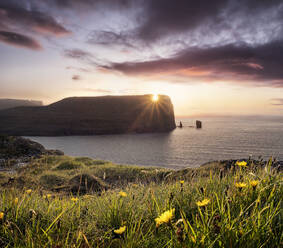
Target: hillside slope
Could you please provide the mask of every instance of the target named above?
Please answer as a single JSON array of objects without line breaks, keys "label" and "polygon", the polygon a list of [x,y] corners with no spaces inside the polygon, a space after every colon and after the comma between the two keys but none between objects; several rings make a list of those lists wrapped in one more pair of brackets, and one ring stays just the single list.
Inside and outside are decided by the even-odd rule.
[{"label": "hillside slope", "polygon": [[12,108],[16,107],[25,106],[42,106],[42,102],[40,101],[29,100],[13,99],[0,99],[0,110]]}]

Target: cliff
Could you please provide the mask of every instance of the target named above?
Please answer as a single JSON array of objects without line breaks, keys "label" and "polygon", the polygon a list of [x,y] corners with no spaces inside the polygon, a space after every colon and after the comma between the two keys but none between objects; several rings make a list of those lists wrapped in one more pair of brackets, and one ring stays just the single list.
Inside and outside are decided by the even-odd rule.
[{"label": "cliff", "polygon": [[42,106],[42,102],[40,101],[29,100],[13,99],[0,99],[0,110],[12,108],[22,106]]},{"label": "cliff", "polygon": [[84,135],[125,133],[132,132],[142,133],[149,132],[167,132],[172,130],[176,127],[173,106],[169,97],[164,95],[159,95],[158,101],[152,101],[152,95],[142,95],[140,96],[114,96],[92,97],[75,97],[67,98],[47,106],[33,107],[19,107],[0,111],[0,133],[7,135],[42,136]]}]

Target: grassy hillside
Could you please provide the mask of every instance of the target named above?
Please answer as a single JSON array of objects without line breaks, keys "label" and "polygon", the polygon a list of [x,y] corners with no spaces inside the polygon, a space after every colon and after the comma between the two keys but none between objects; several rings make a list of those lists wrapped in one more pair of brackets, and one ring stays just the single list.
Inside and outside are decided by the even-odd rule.
[{"label": "grassy hillside", "polygon": [[[279,247],[283,245],[282,206],[282,174],[271,169],[271,161],[264,169],[252,163],[233,165],[223,172],[223,164],[216,164],[200,168],[177,171],[155,168],[143,168],[131,166],[119,166],[108,162],[81,158],[73,158],[62,156],[46,156],[32,162],[29,166],[21,169],[13,176],[4,173],[0,174],[0,178],[2,186],[0,198],[0,247],[7,247]],[[76,191],[72,190],[73,185],[77,185]],[[88,187],[88,181],[94,187]]]}]

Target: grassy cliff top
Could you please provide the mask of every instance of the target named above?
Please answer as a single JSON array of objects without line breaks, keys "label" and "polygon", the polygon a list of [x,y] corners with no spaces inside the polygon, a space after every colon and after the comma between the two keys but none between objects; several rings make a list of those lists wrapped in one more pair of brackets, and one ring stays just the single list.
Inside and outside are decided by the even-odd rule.
[{"label": "grassy cliff top", "polygon": [[17,170],[13,177],[4,173],[0,174],[0,179],[2,184],[0,198],[0,247],[7,247],[281,247],[283,239],[282,182],[282,173],[272,168],[272,160],[263,168],[250,161],[226,166],[222,162],[200,168],[177,171],[155,168],[144,168],[132,166],[115,165],[109,162],[84,158],[74,158],[63,156],[44,156],[33,161],[27,166]]}]

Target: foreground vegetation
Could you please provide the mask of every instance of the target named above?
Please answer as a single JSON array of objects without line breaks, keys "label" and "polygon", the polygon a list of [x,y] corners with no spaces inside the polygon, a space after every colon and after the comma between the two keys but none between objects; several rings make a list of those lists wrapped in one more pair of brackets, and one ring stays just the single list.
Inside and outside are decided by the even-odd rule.
[{"label": "foreground vegetation", "polygon": [[[46,156],[31,162],[28,166],[18,170],[13,179],[9,181],[9,175],[2,173],[0,179],[2,186],[0,198],[0,247],[283,247],[282,174],[272,168],[271,159],[263,169],[251,161],[234,163],[224,174],[220,163],[194,170],[190,169],[176,172],[164,169],[118,166],[108,162],[81,158],[71,158],[63,156]],[[98,183],[89,188],[83,181],[90,178],[82,175],[88,175]],[[78,182],[73,179],[78,175],[82,179]],[[80,185],[72,191],[75,182]]]}]

